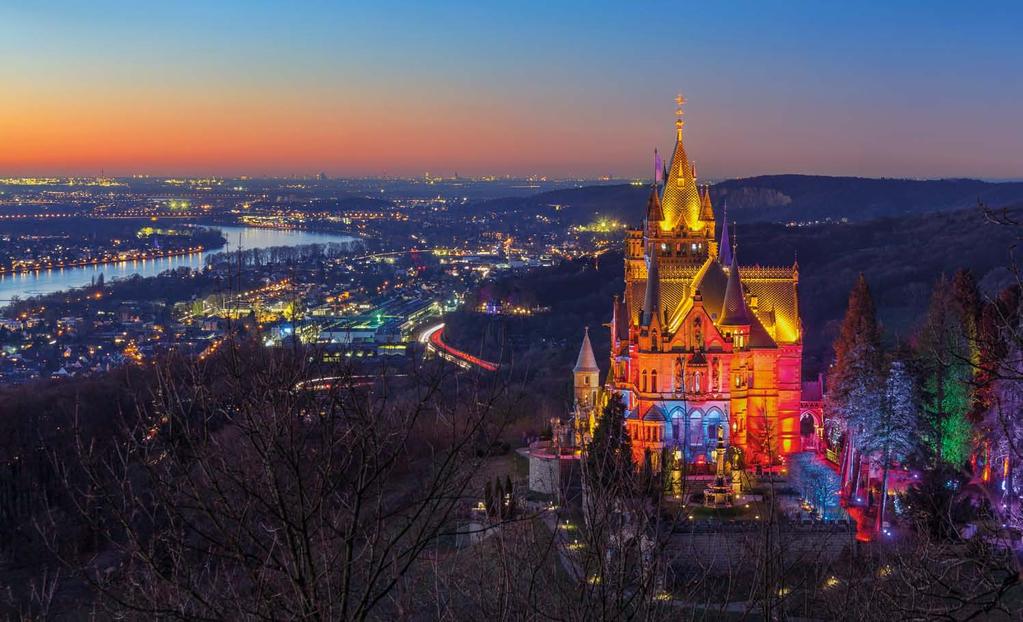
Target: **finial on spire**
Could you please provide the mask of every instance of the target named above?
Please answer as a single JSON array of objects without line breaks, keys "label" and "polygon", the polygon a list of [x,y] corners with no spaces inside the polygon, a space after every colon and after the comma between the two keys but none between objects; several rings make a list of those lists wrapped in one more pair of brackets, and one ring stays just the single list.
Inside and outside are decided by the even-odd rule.
[{"label": "finial on spire", "polygon": [[676,114],[676,125],[678,137],[681,140],[682,129],[685,123],[683,118],[684,112],[683,107],[686,102],[686,100],[680,92],[676,95],[675,101],[677,106],[675,114]]}]

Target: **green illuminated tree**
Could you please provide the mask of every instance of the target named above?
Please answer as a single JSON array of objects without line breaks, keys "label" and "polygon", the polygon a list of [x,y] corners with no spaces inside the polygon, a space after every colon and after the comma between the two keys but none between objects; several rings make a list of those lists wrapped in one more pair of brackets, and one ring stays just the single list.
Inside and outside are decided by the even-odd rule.
[{"label": "green illuminated tree", "polygon": [[923,374],[922,393],[922,412],[925,424],[925,439],[937,462],[943,462],[955,467],[963,467],[969,456],[972,431],[969,415],[974,406],[974,368],[971,364],[971,355],[967,325],[962,308],[952,294],[948,281],[943,276],[935,286],[926,319],[919,336],[917,354]]}]

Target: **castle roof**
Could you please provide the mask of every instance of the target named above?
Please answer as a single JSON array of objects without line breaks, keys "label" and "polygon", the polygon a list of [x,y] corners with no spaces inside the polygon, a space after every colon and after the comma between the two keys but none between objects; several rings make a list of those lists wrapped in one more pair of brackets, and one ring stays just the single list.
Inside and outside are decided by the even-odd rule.
[{"label": "castle roof", "polygon": [[664,215],[662,209],[660,200],[656,186],[652,189],[648,199],[646,217],[648,225],[651,223],[659,223],[664,220]]},{"label": "castle roof", "polygon": [[714,217],[713,208],[709,192],[709,186],[705,186],[701,198],[701,213],[700,220],[710,223],[714,223]]},{"label": "castle roof", "polygon": [[739,326],[751,324],[750,319],[750,314],[746,305],[737,259],[734,252],[728,273],[728,278],[720,316],[717,323],[724,326]]},{"label": "castle roof", "polygon": [[573,369],[574,372],[599,372],[599,371],[588,334],[588,327],[586,327],[583,340],[580,349],[575,367]]},{"label": "castle roof", "polygon": [[[730,277],[718,262],[712,260],[706,267],[701,279],[695,286],[699,291],[702,297],[704,306],[708,311],[715,309],[723,309]],[[747,315],[750,327],[750,347],[757,348],[776,347],[776,342],[762,322],[758,314],[747,309]],[[720,313],[712,316],[715,325],[724,326],[729,325],[722,322]],[[763,313],[774,315],[774,309]],[[746,281],[740,281],[740,286],[744,286]]]},{"label": "castle roof", "polygon": [[619,339],[628,339],[628,310],[626,309],[625,302],[616,295],[613,302],[613,328],[615,337]]},{"label": "castle roof", "polygon": [[657,405],[652,405],[641,418],[645,421],[658,421],[662,422],[666,420],[663,410]]},{"label": "castle roof", "polygon": [[681,99],[676,121],[677,138],[674,153],[668,163],[659,194],[651,192],[646,205],[646,229],[632,229],[627,233],[625,293],[619,306],[615,306],[611,333],[626,340],[630,326],[650,327],[656,323],[663,323],[663,329],[670,333],[677,331],[691,308],[697,289],[702,294],[703,305],[716,327],[749,326],[749,346],[754,347],[774,347],[778,344],[797,344],[801,338],[798,296],[798,266],[739,266],[733,246],[735,230],[727,221],[727,210],[720,222],[721,230],[719,238],[709,188],[696,186],[695,168],[688,158],[683,141]]},{"label": "castle roof", "polygon": [[718,257],[720,265],[731,265],[732,261],[732,253],[731,240],[729,234],[727,218],[727,204],[725,202],[722,223],[722,232],[718,252]]}]

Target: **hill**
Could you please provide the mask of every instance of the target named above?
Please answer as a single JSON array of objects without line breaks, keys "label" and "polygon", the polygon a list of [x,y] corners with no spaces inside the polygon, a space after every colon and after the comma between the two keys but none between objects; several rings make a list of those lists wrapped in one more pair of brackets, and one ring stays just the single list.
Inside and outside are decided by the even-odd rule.
[{"label": "hill", "polygon": [[[738,253],[743,264],[790,265],[797,256],[800,269],[800,302],[804,327],[804,371],[809,377],[826,369],[831,360],[831,347],[844,311],[848,294],[857,275],[863,271],[871,285],[888,340],[907,339],[926,308],[934,282],[942,273],[950,275],[960,268],[972,269],[985,295],[993,295],[1014,281],[1010,271],[1011,253],[1021,233],[1020,229],[993,223],[975,208],[943,213],[879,219],[868,222],[797,227],[764,222],[738,226]],[[556,384],[564,380],[576,353],[583,326],[588,324],[601,361],[608,351],[608,333],[599,326],[610,321],[611,296],[622,291],[623,267],[620,251],[602,256],[598,265],[582,260],[502,279],[485,287],[476,296],[501,298],[510,295],[550,309],[550,313],[524,318],[503,318],[464,313],[449,319],[450,335],[463,349],[494,359],[515,360]],[[1023,203],[1009,212],[1023,219]]]},{"label": "hill", "polygon": [[514,215],[531,219],[536,215],[541,214],[565,226],[588,224],[600,218],[607,218],[630,223],[638,223],[643,214],[643,208],[650,190],[648,186],[637,186],[629,184],[617,184],[556,190],[523,197],[508,197],[467,204],[458,208],[469,214],[487,211],[498,214]]},{"label": "hill", "polygon": [[1023,200],[1023,182],[993,183],[970,179],[916,180],[795,175],[771,175],[723,181],[711,187],[716,206],[727,201],[730,216],[742,222],[763,221],[784,222],[848,218],[858,221],[931,212],[956,210],[974,206],[980,201],[992,207],[999,207]]},{"label": "hill", "polygon": [[[726,201],[729,208],[729,219],[741,222],[843,221],[855,222],[925,213],[953,211],[973,207],[980,201],[991,207],[1000,207],[1023,201],[1023,182],[993,183],[970,179],[928,180],[880,179],[799,175],[774,175],[724,181],[712,186],[711,193],[719,215]],[[637,226],[642,218],[650,186],[621,184],[557,190],[524,197],[513,197],[470,203],[460,207],[468,214],[484,211],[530,219],[541,214],[565,226],[585,224],[605,217]]]}]

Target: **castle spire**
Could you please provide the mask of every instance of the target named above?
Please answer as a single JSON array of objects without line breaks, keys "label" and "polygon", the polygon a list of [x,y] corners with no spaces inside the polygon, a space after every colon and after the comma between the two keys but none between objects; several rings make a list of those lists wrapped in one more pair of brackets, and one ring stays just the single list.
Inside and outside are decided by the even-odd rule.
[{"label": "castle spire", "polygon": [[685,100],[680,93],[676,98],[676,143],[674,152],[664,179],[664,187],[662,199],[662,207],[665,217],[661,224],[662,230],[667,231],[683,228],[693,231],[701,231],[705,225],[700,219],[702,206],[693,167],[687,156],[683,141],[684,114],[683,107]]},{"label": "castle spire", "polygon": [[655,186],[652,190],[648,199],[647,211],[646,214],[647,226],[657,226],[664,218],[660,200]]},{"label": "castle spire", "polygon": [[584,336],[573,372],[599,372],[599,371],[588,334],[588,325],[585,329]]},{"label": "castle spire", "polygon": [[709,192],[709,185],[705,185],[703,191],[701,198],[701,220],[709,224],[714,222],[715,218],[714,217],[713,208]]},{"label": "castle spire", "polygon": [[724,210],[722,224],[722,233],[719,246],[719,263],[724,266],[731,266],[733,255],[727,220],[727,200],[724,205]]},{"label": "castle spire", "polygon": [[733,248],[723,304],[719,322],[720,326],[742,326],[751,324],[748,310],[745,301],[737,259],[737,254]]},{"label": "castle spire", "polygon": [[641,319],[641,325],[648,326],[653,318],[659,313],[660,291],[660,284],[658,264],[657,258],[652,247],[648,247],[647,256],[647,280]]}]

